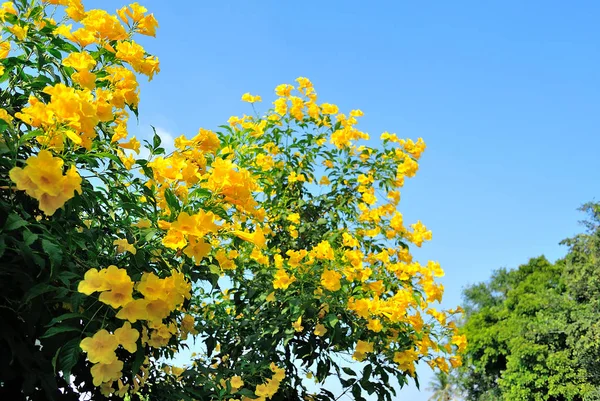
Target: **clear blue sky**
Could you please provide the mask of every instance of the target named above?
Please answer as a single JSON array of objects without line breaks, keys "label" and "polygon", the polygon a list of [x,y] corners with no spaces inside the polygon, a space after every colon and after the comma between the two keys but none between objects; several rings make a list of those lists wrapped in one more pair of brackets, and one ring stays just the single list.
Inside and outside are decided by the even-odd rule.
[{"label": "clear blue sky", "polygon": [[[400,206],[406,221],[422,220],[433,232],[433,240],[416,253],[419,258],[438,260],[446,270],[444,306],[458,305],[463,286],[487,279],[494,268],[514,267],[541,253],[554,260],[566,252],[557,242],[580,231],[578,205],[600,197],[600,24],[600,3],[592,1],[435,1],[426,3],[394,1],[176,1],[138,0],[155,14],[160,24],[157,38],[142,41],[148,51],[160,57],[162,73],[142,88],[140,132],[149,132],[149,123],[173,135],[194,135],[199,127],[215,128],[232,115],[250,111],[239,99],[247,91],[269,99],[276,84],[291,83],[298,75],[312,79],[321,101],[336,103],[343,109],[359,108],[366,112],[360,127],[375,137],[385,130],[410,138],[423,137],[428,145],[417,176],[406,184]],[[96,0],[85,4],[114,10],[124,4],[120,1]],[[428,398],[427,393],[408,388],[401,399],[420,401]],[[423,370],[423,382],[430,376]]]}]

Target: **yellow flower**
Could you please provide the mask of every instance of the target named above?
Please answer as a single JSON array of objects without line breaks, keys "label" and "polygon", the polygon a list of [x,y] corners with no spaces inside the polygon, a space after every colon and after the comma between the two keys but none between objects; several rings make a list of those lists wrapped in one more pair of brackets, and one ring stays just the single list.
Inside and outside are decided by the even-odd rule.
[{"label": "yellow flower", "polygon": [[130,322],[126,321],[123,326],[115,331],[114,335],[120,345],[129,352],[133,353],[137,350],[137,346],[136,342],[139,337],[139,332],[135,329],[132,328]]},{"label": "yellow flower", "polygon": [[323,324],[317,324],[314,331],[314,334],[318,336],[323,336],[327,331],[327,330]]},{"label": "yellow flower", "polygon": [[104,291],[109,289],[109,286],[104,277],[105,275],[105,270],[98,271],[97,269],[91,268],[86,272],[84,276],[84,280],[79,283],[78,288],[78,292],[89,295],[97,291]]},{"label": "yellow flower", "polygon": [[273,362],[271,362],[270,367],[271,370],[274,374],[272,379],[278,382],[281,382],[285,377],[285,371],[284,369],[279,367]]},{"label": "yellow flower", "polygon": [[374,332],[379,332],[381,331],[383,327],[380,320],[378,319],[374,319],[370,320],[367,326],[368,329]]},{"label": "yellow flower", "polygon": [[147,303],[146,308],[148,315],[148,320],[152,321],[156,321],[160,322],[170,314],[171,310],[168,305],[164,300],[160,299],[156,299]]},{"label": "yellow flower", "polygon": [[27,166],[23,168],[16,167],[10,170],[9,175],[11,179],[16,185],[18,190],[23,190],[30,196],[38,200],[40,209],[47,215],[52,215],[59,208],[63,206],[65,202],[74,196],[74,192],[81,192],[81,178],[77,172],[75,166],[71,166],[66,175],[62,175],[63,163],[61,159],[53,157],[49,151],[45,150],[41,150],[38,155],[29,157],[26,162]]},{"label": "yellow flower", "polygon": [[288,183],[301,182],[307,181],[304,175],[302,174],[298,174],[295,172],[291,172],[288,177]]},{"label": "yellow flower", "polygon": [[72,19],[75,21],[79,21],[84,18],[86,14],[83,5],[80,0],[68,0],[67,5],[68,3],[68,6],[65,10],[66,14]]},{"label": "yellow flower", "polygon": [[147,219],[143,219],[131,225],[140,229],[150,228],[152,224],[153,223],[149,220]]},{"label": "yellow flower", "polygon": [[339,111],[339,109],[337,105],[327,103],[323,103],[321,106],[321,112],[324,114],[329,114],[329,115],[333,114],[337,114]]},{"label": "yellow flower", "polygon": [[301,325],[302,321],[302,317],[300,316],[293,324],[292,322],[292,326],[296,332],[300,332],[305,328]]},{"label": "yellow flower", "polygon": [[[171,249],[177,250],[182,248],[186,246],[188,242],[187,241],[184,236],[180,231],[174,230],[169,230],[164,238],[163,237],[162,244]],[[159,228],[160,226],[160,220],[159,222]]]},{"label": "yellow flower", "polygon": [[319,182],[320,185],[329,185],[330,183],[330,181],[328,177],[326,176],[322,176]]},{"label": "yellow flower", "polygon": [[254,233],[250,233],[238,230],[233,231],[233,234],[242,239],[250,242],[254,244],[261,249],[266,246],[266,240],[263,229],[258,225],[255,229]]},{"label": "yellow flower", "polygon": [[282,116],[286,114],[288,106],[287,105],[287,100],[284,98],[280,98],[273,102],[274,106],[274,109],[276,113]]},{"label": "yellow flower", "polygon": [[155,37],[156,35],[156,29],[159,25],[153,14],[149,14],[141,19],[138,23],[136,31],[143,35]]},{"label": "yellow flower", "polygon": [[233,270],[237,267],[236,266],[235,262],[230,258],[228,256],[224,251],[223,249],[219,249],[215,255],[214,256],[217,260],[222,270]]},{"label": "yellow flower", "polygon": [[7,57],[10,51],[10,42],[6,41],[4,42],[0,42],[0,59],[3,59]]},{"label": "yellow flower", "polygon": [[466,337],[465,335],[457,335],[452,337],[452,344],[456,345],[458,347],[458,351],[459,353],[464,351],[465,350],[467,346],[467,342]]},{"label": "yellow flower", "polygon": [[338,291],[341,287],[340,279],[342,278],[341,274],[335,271],[325,270],[321,277],[321,283],[323,287],[331,291]]},{"label": "yellow flower", "polygon": [[139,141],[137,140],[135,136],[134,137],[130,139],[130,141],[122,143],[118,143],[121,148],[134,150],[137,154],[139,154],[139,150],[141,145]]},{"label": "yellow flower", "polygon": [[81,349],[88,354],[87,357],[90,362],[95,363],[100,363],[109,364],[116,360],[115,350],[118,346],[118,342],[117,338],[106,330],[103,329],[95,333],[93,337],[88,337],[82,340],[80,344]]},{"label": "yellow flower", "polygon": [[84,17],[80,22],[86,29],[93,32],[97,32],[100,38],[110,40],[123,40],[127,39],[128,35],[126,30],[119,22],[117,18],[104,10],[95,9],[87,12]]},{"label": "yellow flower", "polygon": [[262,101],[261,97],[259,96],[254,96],[249,93],[244,93],[246,94],[243,94],[241,99],[246,102],[253,103]]},{"label": "yellow flower", "polygon": [[280,84],[282,85],[278,85],[275,89],[275,92],[277,96],[285,97],[289,97],[291,93],[291,91],[295,88],[291,85],[287,84]]},{"label": "yellow flower", "polygon": [[141,293],[147,300],[152,300],[159,299],[164,297],[165,287],[165,281],[154,274],[155,273],[149,272],[151,273],[143,273],[141,280],[137,283],[136,287],[137,291]]},{"label": "yellow flower", "polygon": [[146,308],[148,303],[147,299],[136,299],[129,302],[122,307],[119,311],[116,316],[118,319],[127,320],[132,323],[134,323],[139,320],[144,320],[148,319],[148,313]]},{"label": "yellow flower", "polygon": [[276,300],[275,293],[276,292],[273,292],[271,293],[267,296],[265,300],[268,302],[274,302]]},{"label": "yellow flower", "polygon": [[145,51],[143,47],[133,41],[125,41],[119,42],[116,46],[117,54],[116,52],[116,57],[128,63],[134,67],[134,69],[138,69],[138,67],[142,62],[145,55]]},{"label": "yellow flower", "polygon": [[90,371],[92,375],[93,379],[93,383],[95,386],[99,386],[104,383],[119,379],[121,376],[121,372],[123,368],[123,362],[117,359],[112,362],[107,364],[103,363],[99,363],[93,366]]},{"label": "yellow flower", "polygon": [[127,239],[118,239],[113,241],[113,245],[117,245],[117,253],[123,253],[128,251],[129,252],[134,255],[137,253],[136,248],[132,245],[134,244],[129,244]]},{"label": "yellow flower", "polygon": [[201,238],[190,236],[189,240],[189,244],[183,251],[188,257],[193,258],[196,265],[199,265],[202,259],[209,253],[211,249],[211,245],[205,241]]},{"label": "yellow flower", "polygon": [[148,10],[142,6],[137,3],[129,4],[129,7],[125,6],[117,10],[117,14],[123,22],[129,25],[133,25],[133,24],[137,23],[143,19],[144,15]]},{"label": "yellow flower", "polygon": [[66,58],[62,60],[62,65],[67,67],[71,67],[78,71],[89,71],[96,66],[96,60],[92,57],[90,53],[83,51],[85,52],[70,53]]},{"label": "yellow flower", "polygon": [[14,34],[16,38],[20,41],[22,41],[27,37],[28,27],[29,26],[23,27],[22,27],[18,25],[13,25],[12,27],[8,28],[9,31]]},{"label": "yellow flower", "polygon": [[299,83],[298,89],[303,90],[301,89],[305,89],[312,88],[313,86],[312,82],[307,78],[303,77],[300,77],[295,80]]},{"label": "yellow flower", "polygon": [[121,282],[117,283],[111,284],[111,290],[103,292],[99,297],[100,301],[111,306],[116,309],[120,307],[125,305],[133,300],[132,295],[133,283],[129,282]]},{"label": "yellow flower", "polygon": [[109,305],[116,309],[132,301],[133,284],[125,269],[120,269],[112,264],[106,270],[104,277],[109,286],[110,290],[101,293],[99,297],[100,301]]},{"label": "yellow flower", "polygon": [[279,269],[275,274],[275,279],[273,282],[273,287],[276,289],[286,289],[297,279],[292,275],[288,275],[286,271],[283,269]]},{"label": "yellow flower", "polygon": [[299,224],[300,222],[300,215],[297,213],[290,213],[285,219],[295,224]]},{"label": "yellow flower", "polygon": [[78,72],[72,74],[73,81],[82,87],[91,90],[95,89],[96,83],[96,75],[86,70]]},{"label": "yellow flower", "polygon": [[10,14],[17,15],[17,11],[14,6],[14,3],[11,1],[6,1],[8,2],[3,2],[1,6],[0,13],[6,13]]},{"label": "yellow flower", "polygon": [[414,350],[411,349],[400,352],[394,353],[393,361],[397,363],[399,368],[404,371],[408,371],[412,374],[414,374],[415,370],[414,362],[418,360],[418,353]]},{"label": "yellow flower", "polygon": [[233,389],[237,391],[239,388],[243,387],[244,383],[244,382],[240,376],[233,376],[230,381],[230,384]]},{"label": "yellow flower", "polygon": [[367,353],[372,353],[373,351],[373,344],[365,341],[359,340],[356,346],[355,351],[352,358],[358,361],[361,361],[365,359]]},{"label": "yellow flower", "polygon": [[121,379],[122,378],[119,378],[117,384],[118,382],[118,391],[114,393],[116,394],[116,395],[122,398],[126,395],[129,389],[129,386],[125,385],[124,384]]}]

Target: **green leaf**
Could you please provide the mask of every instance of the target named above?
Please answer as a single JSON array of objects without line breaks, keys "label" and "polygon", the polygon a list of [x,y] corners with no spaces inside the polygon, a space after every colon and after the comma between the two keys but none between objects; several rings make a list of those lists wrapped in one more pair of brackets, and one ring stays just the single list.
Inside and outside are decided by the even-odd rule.
[{"label": "green leaf", "polygon": [[342,370],[348,375],[352,376],[356,376],[356,372],[351,369],[347,367],[342,367]]},{"label": "green leaf", "polygon": [[56,266],[60,264],[62,260],[62,250],[59,246],[52,242],[46,239],[42,239],[42,247],[44,251],[48,256],[50,260],[52,266]]},{"label": "green leaf", "polygon": [[31,232],[32,231],[26,230],[24,231],[23,232],[23,240],[25,245],[29,247],[31,245],[38,239],[38,235]]},{"label": "green leaf", "polygon": [[26,226],[28,223],[17,214],[13,213],[8,216],[8,217],[6,222],[3,228],[3,231],[10,231]]},{"label": "green leaf", "polygon": [[154,126],[151,126],[154,133],[153,138],[153,147],[156,149],[161,145],[162,141],[161,137],[157,134],[156,129]]},{"label": "green leaf", "polygon": [[172,213],[176,214],[179,212],[180,208],[180,204],[179,200],[175,194],[169,189],[166,189],[164,193],[168,206]]},{"label": "green leaf", "polygon": [[145,348],[146,347],[141,347],[138,345],[135,356],[135,358],[132,364],[132,379],[139,372],[144,360],[146,355]]},{"label": "green leaf", "polygon": [[55,290],[56,288],[47,284],[48,283],[39,283],[31,288],[27,293],[24,298],[24,302],[27,303],[33,299],[45,293]]},{"label": "green leaf", "polygon": [[86,316],[80,313],[70,312],[56,317],[49,322],[46,326],[46,327],[50,327],[57,323],[70,319],[77,318],[82,318]]},{"label": "green leaf", "polygon": [[68,326],[60,325],[62,326],[54,326],[48,329],[43,336],[39,337],[42,338],[48,338],[61,333],[70,332],[81,332],[80,328],[79,328]]},{"label": "green leaf", "polygon": [[354,398],[354,400],[361,401],[366,401],[364,397],[362,397],[362,392],[361,387],[357,384],[359,383],[355,383],[352,387],[352,389],[351,391]]},{"label": "green leaf", "polygon": [[63,376],[69,383],[70,379],[70,374],[72,369],[77,363],[79,359],[81,353],[80,342],[80,338],[74,338],[61,347],[58,356],[57,361],[58,369],[63,372]]},{"label": "green leaf", "polygon": [[371,364],[369,364],[364,368],[363,372],[363,376],[361,380],[361,384],[363,387],[364,388],[365,387],[365,383],[369,383],[370,378],[373,368]]},{"label": "green leaf", "polygon": [[30,140],[40,135],[44,134],[43,130],[37,129],[26,133],[19,138],[19,146],[20,146]]}]

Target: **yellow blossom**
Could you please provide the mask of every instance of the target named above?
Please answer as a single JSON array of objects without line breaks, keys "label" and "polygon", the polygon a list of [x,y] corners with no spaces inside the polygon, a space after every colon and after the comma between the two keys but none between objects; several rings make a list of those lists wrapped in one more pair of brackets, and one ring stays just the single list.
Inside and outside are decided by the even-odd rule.
[{"label": "yellow blossom", "polygon": [[356,361],[361,361],[365,359],[367,353],[372,353],[373,351],[373,344],[365,341],[359,340],[357,343],[354,354],[353,355],[353,359],[358,360]]},{"label": "yellow blossom", "polygon": [[132,245],[134,244],[129,244],[128,240],[126,239],[118,239],[113,241],[113,245],[117,245],[117,253],[120,253],[129,252],[134,255],[137,253],[136,248]]},{"label": "yellow blossom", "polygon": [[97,291],[104,291],[109,289],[109,283],[104,279],[105,270],[98,271],[97,269],[91,268],[86,272],[84,276],[84,280],[79,283],[78,288],[78,292],[89,295]]},{"label": "yellow blossom", "polygon": [[136,342],[139,337],[139,332],[135,329],[132,328],[130,322],[126,321],[121,328],[115,330],[114,335],[119,344],[130,353],[134,353],[137,349],[137,345]]},{"label": "yellow blossom", "polygon": [[288,275],[286,271],[283,269],[279,269],[275,274],[273,284],[273,288],[278,289],[286,289],[297,279],[292,275]]},{"label": "yellow blossom", "polygon": [[262,101],[261,97],[259,96],[254,96],[249,93],[244,93],[246,94],[242,95],[242,101],[253,103]]},{"label": "yellow blossom", "polygon": [[93,383],[95,386],[99,386],[103,383],[119,379],[121,376],[121,372],[123,368],[123,362],[117,359],[116,359],[110,363],[99,363],[93,366],[90,371],[93,378]]},{"label": "yellow blossom", "polygon": [[296,332],[301,332],[304,328],[302,325],[302,317],[300,316],[293,324],[292,322],[292,326]]},{"label": "yellow blossom", "polygon": [[233,376],[230,381],[230,384],[233,389],[237,391],[239,388],[243,387],[244,383],[244,382],[240,376]]},{"label": "yellow blossom", "polygon": [[321,277],[321,285],[325,288],[331,291],[338,291],[341,287],[340,279],[342,278],[341,274],[335,271],[329,270],[325,270]]},{"label": "yellow blossom", "polygon": [[88,360],[93,363],[100,363],[109,364],[116,360],[115,350],[118,346],[118,342],[117,338],[106,330],[102,329],[97,332],[91,337],[87,337],[82,340],[80,346],[83,351],[87,353]]},{"label": "yellow blossom", "polygon": [[327,330],[323,324],[317,324],[314,331],[314,334],[318,336],[323,336],[327,331]]}]

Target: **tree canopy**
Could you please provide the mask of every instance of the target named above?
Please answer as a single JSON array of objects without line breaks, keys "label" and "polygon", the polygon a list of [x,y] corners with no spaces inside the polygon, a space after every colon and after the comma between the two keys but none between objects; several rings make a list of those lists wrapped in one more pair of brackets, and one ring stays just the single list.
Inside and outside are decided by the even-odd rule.
[{"label": "tree canopy", "polygon": [[600,380],[600,341],[600,250],[600,203],[587,203],[581,209],[589,218],[584,222],[585,232],[560,242],[568,247],[568,255],[552,264],[543,256],[535,258],[513,270],[500,269],[495,272],[489,282],[474,285],[464,290],[466,319],[464,330],[469,340],[465,365],[460,371],[460,381],[468,400],[518,399],[533,400],[586,400],[598,395]]},{"label": "tree canopy", "polygon": [[[398,208],[403,181],[416,175],[426,143],[384,132],[374,147],[367,146],[368,134],[357,127],[364,113],[357,108],[343,113],[335,104],[319,101],[312,82],[304,77],[276,86],[273,105],[262,108],[260,95],[243,94],[250,115],[234,116],[214,130],[200,128],[196,134],[180,136],[166,147],[157,133],[143,142],[128,133],[139,112],[140,77],[150,80],[160,71],[159,60],[136,42],[139,35],[154,36],[159,22],[137,2],[111,13],[98,9],[86,10],[80,0],[14,0],[0,6],[0,313],[0,398],[10,400],[150,399],[155,400],[332,400],[340,397],[321,385],[332,375],[358,401],[367,393],[390,401],[397,386],[418,380],[414,365],[422,360],[438,371],[458,366],[466,343],[452,319],[460,310],[440,310],[444,287],[437,280],[444,273],[438,262],[419,263],[411,256],[411,247],[419,247],[433,236],[422,222],[405,222]],[[194,352],[183,366],[175,366],[171,357],[194,346]],[[304,386],[307,377],[318,383],[316,392]]]}]

